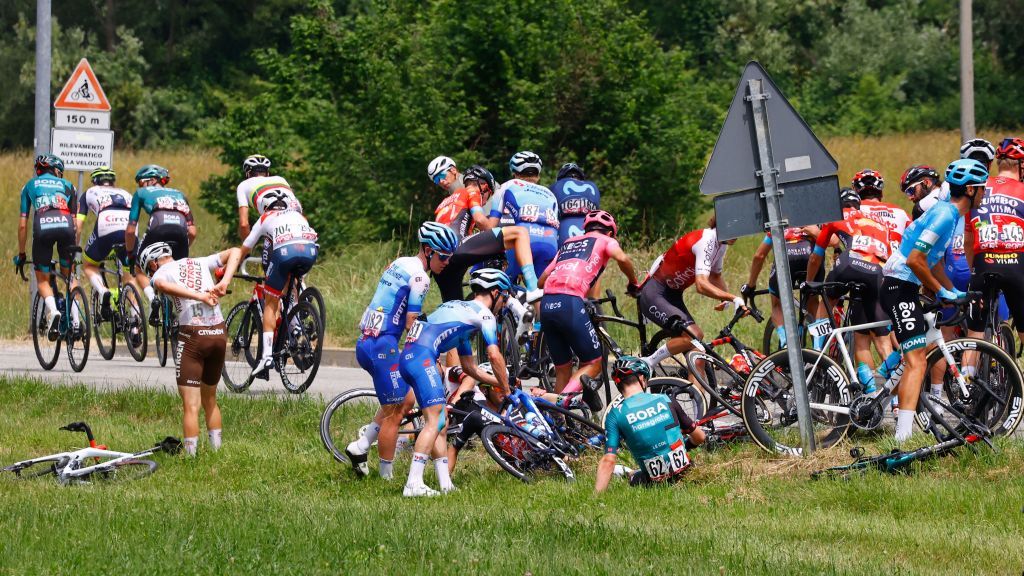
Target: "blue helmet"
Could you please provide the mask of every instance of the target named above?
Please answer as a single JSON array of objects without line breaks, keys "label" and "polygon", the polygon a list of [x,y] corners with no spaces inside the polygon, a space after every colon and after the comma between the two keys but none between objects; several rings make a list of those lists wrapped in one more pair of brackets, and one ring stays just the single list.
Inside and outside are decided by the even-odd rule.
[{"label": "blue helmet", "polygon": [[984,184],[987,180],[989,176],[989,172],[983,164],[977,160],[971,159],[962,159],[951,162],[945,171],[945,179],[951,185],[964,186]]},{"label": "blue helmet", "polygon": [[498,289],[504,292],[509,291],[512,287],[512,283],[507,274],[501,270],[494,268],[481,268],[471,273],[470,288],[480,288],[486,290]]},{"label": "blue helmet", "polygon": [[434,221],[427,221],[422,224],[418,231],[418,239],[420,243],[428,246],[435,251],[448,254],[454,253],[459,243],[458,237],[452,229],[445,225]]}]

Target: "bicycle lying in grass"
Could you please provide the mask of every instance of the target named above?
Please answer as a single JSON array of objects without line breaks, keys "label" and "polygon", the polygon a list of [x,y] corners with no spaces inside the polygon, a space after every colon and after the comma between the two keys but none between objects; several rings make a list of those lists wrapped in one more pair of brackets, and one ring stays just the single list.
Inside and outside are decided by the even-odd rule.
[{"label": "bicycle lying in grass", "polygon": [[811,478],[816,480],[828,478],[837,479],[849,479],[855,475],[864,474],[871,470],[892,474],[908,471],[910,466],[915,462],[950,454],[957,448],[966,444],[972,447],[976,442],[987,441],[986,437],[972,433],[959,437],[954,437],[936,444],[909,451],[894,449],[890,453],[871,457],[865,456],[863,448],[857,447],[851,449],[850,454],[855,460],[850,464],[832,467],[811,473]]},{"label": "bicycle lying in grass", "polygon": [[131,453],[113,451],[104,446],[97,444],[90,428],[85,422],[74,422],[59,428],[71,432],[84,432],[89,442],[89,447],[69,452],[59,453],[19,462],[3,468],[0,471],[13,473],[17,478],[31,478],[47,476],[55,476],[60,484],[81,483],[97,480],[109,481],[139,478],[152,474],[157,467],[157,463],[144,458],[162,450],[170,454],[177,454],[181,448],[181,442],[177,438],[167,437],[150,448]]}]

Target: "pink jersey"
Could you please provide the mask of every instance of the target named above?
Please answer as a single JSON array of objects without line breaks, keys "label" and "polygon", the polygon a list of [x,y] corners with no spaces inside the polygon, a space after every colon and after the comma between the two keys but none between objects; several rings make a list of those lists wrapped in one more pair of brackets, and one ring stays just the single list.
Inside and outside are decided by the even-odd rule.
[{"label": "pink jersey", "polygon": [[549,274],[544,286],[544,294],[558,294],[573,295],[584,298],[602,272],[610,256],[610,251],[619,247],[618,241],[595,230],[580,236],[571,237],[563,243],[556,256],[545,272]]}]

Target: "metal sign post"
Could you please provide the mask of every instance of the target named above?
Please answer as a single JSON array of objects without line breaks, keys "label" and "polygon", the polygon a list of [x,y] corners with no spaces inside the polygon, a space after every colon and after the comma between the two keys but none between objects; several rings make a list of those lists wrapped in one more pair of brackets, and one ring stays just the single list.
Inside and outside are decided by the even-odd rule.
[{"label": "metal sign post", "polygon": [[[762,92],[762,79],[750,79],[747,84],[748,92],[747,100],[751,107],[761,169],[756,172],[761,180],[764,189],[760,196],[765,199],[768,216],[765,226],[776,240],[772,243],[780,295],[792,294],[790,270],[785,242],[785,228],[789,225],[782,213],[782,201],[783,191],[778,188],[777,181],[778,170],[774,160],[764,102],[770,96]],[[786,333],[790,335],[787,345],[790,371],[797,400],[797,414],[804,455],[814,451],[815,444],[801,348],[802,338],[795,336],[799,334],[792,297],[780,297]]]}]

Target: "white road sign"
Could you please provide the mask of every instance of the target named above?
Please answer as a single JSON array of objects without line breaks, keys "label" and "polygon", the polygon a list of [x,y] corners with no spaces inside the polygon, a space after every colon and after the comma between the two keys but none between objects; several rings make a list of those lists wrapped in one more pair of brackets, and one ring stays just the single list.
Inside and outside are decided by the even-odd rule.
[{"label": "white road sign", "polygon": [[54,115],[55,127],[60,128],[65,128],[99,130],[109,130],[110,126],[110,112],[106,111],[79,110],[67,109],[56,109]]},{"label": "white road sign", "polygon": [[108,166],[112,165],[114,142],[114,132],[107,130],[75,130],[56,128],[52,130],[51,152],[61,158],[64,162],[66,170],[74,170],[89,171],[100,166]]}]

